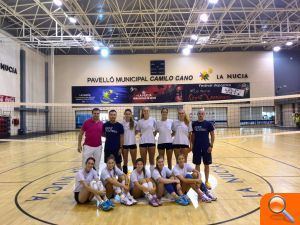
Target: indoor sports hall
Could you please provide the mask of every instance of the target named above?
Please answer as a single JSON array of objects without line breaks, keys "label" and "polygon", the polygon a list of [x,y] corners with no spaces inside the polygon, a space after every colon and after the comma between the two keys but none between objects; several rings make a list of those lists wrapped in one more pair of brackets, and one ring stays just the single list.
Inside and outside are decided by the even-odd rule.
[{"label": "indoor sports hall", "polygon": [[[266,224],[262,220],[260,200],[267,193],[300,193],[300,0],[0,0],[0,220],[1,225],[57,224],[62,225],[96,224],[143,225],[175,224],[190,225],[253,225]],[[210,136],[211,158],[209,184],[217,200],[209,204],[192,198],[193,188],[187,191],[191,203],[185,206],[177,205],[168,193],[161,198],[162,206],[152,207],[144,197],[137,198],[138,203],[129,207],[120,203],[116,197],[110,198],[116,207],[106,213],[94,198],[84,204],[78,204],[74,198],[77,174],[84,170],[83,153],[78,151],[78,145],[84,147],[87,140],[84,124],[91,118],[96,107],[101,124],[111,120],[110,116],[111,110],[115,110],[117,122],[125,121],[125,110],[130,109],[132,121],[138,124],[146,108],[155,122],[162,120],[162,108],[167,109],[167,115],[172,124],[180,120],[180,112],[184,112],[191,127],[199,118],[200,111],[205,113],[205,119],[214,129],[215,140]],[[300,224],[300,214],[287,200],[279,213],[273,213],[270,199],[268,212],[275,225],[290,224],[292,216],[295,224]],[[104,155],[107,134],[102,137],[100,166],[97,170],[99,175],[106,167]],[[190,141],[187,163],[195,167],[194,158],[195,151]],[[158,141],[161,133],[153,129],[155,156],[158,156]],[[142,138],[138,133],[134,137],[137,147],[137,157],[140,157]],[[135,166],[129,153],[127,178],[130,178]],[[206,184],[203,163],[200,167],[202,181]],[[174,153],[171,160],[174,167],[177,162]],[[172,129],[173,141],[177,132]],[[82,142],[78,136],[84,131]],[[147,160],[146,169],[152,170]],[[194,131],[190,129],[188,135],[194,135]],[[164,166],[169,165],[164,157]],[[291,217],[286,216],[285,212],[289,212]]]}]

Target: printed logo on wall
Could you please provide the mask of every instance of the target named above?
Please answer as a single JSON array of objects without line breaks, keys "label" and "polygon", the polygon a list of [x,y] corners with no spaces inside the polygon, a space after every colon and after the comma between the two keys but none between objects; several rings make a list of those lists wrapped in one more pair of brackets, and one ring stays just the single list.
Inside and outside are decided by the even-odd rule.
[{"label": "printed logo on wall", "polygon": [[0,68],[1,70],[16,74],[17,74],[17,69],[15,67],[5,64],[1,62],[0,63]]},{"label": "printed logo on wall", "polygon": [[209,67],[211,68],[206,69],[208,70],[202,70],[204,71],[200,72],[199,76],[200,80],[207,81],[205,80],[209,80],[210,73],[211,75],[213,72],[213,68]]}]

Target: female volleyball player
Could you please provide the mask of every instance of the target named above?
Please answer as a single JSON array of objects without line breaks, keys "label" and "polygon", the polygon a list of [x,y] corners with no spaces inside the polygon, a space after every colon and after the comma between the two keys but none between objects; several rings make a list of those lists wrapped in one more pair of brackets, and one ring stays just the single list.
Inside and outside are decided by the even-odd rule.
[{"label": "female volleyball player", "polygon": [[132,163],[134,166],[137,155],[136,136],[136,123],[133,119],[133,117],[131,109],[126,109],[124,113],[124,120],[122,124],[124,128],[124,143],[122,151],[123,159],[123,171],[126,175],[128,172],[128,153],[130,150],[130,152]]},{"label": "female volleyball player", "polygon": [[138,158],[136,161],[135,165],[136,167],[131,174],[130,179],[130,186],[131,192],[134,198],[139,198],[143,196],[147,197],[146,198],[149,202],[149,204],[155,207],[159,206],[161,204],[157,198],[156,193],[156,186],[154,182],[152,181],[150,172],[147,170],[145,168],[144,162],[142,158]]},{"label": "female volleyball player", "polygon": [[185,155],[181,154],[180,154],[177,159],[177,164],[173,169],[173,173],[181,182],[183,193],[187,192],[189,188],[193,188],[197,193],[200,200],[204,202],[209,203],[216,200],[217,198],[208,190],[203,182],[202,183],[200,172],[196,170],[189,164],[185,163]]},{"label": "female volleyball player", "polygon": [[140,146],[139,144],[140,150],[140,154],[146,165],[147,159],[147,153],[149,154],[150,170],[153,171],[154,167],[155,147],[155,138],[154,134],[156,123],[155,119],[151,117],[150,116],[150,111],[149,107],[144,107],[142,110],[141,119],[138,121],[137,126],[137,130],[140,134]]},{"label": "female volleyball player", "polygon": [[176,177],[172,175],[172,171],[167,167],[164,166],[164,159],[161,155],[156,158],[156,166],[154,170],[153,169],[152,177],[155,182],[156,182],[157,188],[157,195],[159,199],[164,195],[165,191],[166,190],[175,200],[177,204],[185,206],[189,204],[189,202],[182,192],[181,187],[180,180]]},{"label": "female volleyball player", "polygon": [[184,154],[187,160],[187,156],[190,151],[189,144],[190,146],[190,138],[192,129],[191,124],[184,110],[179,108],[178,113],[178,120],[174,121],[173,124],[172,128],[174,137],[173,142],[173,147],[176,159],[178,158],[179,154]]},{"label": "female volleyball player", "polygon": [[120,198],[120,202],[125,205],[130,206],[137,203],[137,201],[130,195],[129,188],[129,182],[128,178],[116,165],[115,159],[113,155],[112,155],[107,158],[107,165],[101,172],[101,179],[106,188],[107,192],[107,195],[110,199],[114,194],[119,196]]},{"label": "female volleyball player", "polygon": [[164,159],[165,151],[166,151],[168,166],[169,169],[172,169],[172,156],[173,152],[172,139],[172,125],[173,121],[169,119],[168,118],[168,109],[166,108],[162,108],[161,111],[161,120],[156,122],[156,130],[159,134],[157,147],[159,152],[159,156],[162,156]]},{"label": "female volleyball player", "polygon": [[97,172],[93,168],[95,164],[95,159],[92,157],[88,157],[85,163],[85,167],[77,172],[75,179],[75,183],[74,196],[75,199],[78,204],[83,204],[91,200],[95,197],[99,203],[98,207],[102,208],[104,211],[108,211],[113,208],[113,206],[106,196],[106,191],[101,181],[99,180]]}]

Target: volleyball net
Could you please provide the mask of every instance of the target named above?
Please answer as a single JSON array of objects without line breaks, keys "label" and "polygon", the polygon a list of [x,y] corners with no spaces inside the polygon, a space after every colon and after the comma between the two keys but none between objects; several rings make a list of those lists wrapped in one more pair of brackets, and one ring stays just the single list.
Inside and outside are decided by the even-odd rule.
[{"label": "volleyball net", "polygon": [[79,130],[86,119],[91,118],[91,110],[96,107],[100,109],[100,119],[104,122],[108,120],[108,112],[113,109],[117,111],[117,120],[122,122],[125,109],[131,109],[135,120],[140,119],[140,114],[143,107],[147,105],[150,109],[150,116],[157,120],[161,120],[161,107],[168,108],[169,113],[168,118],[173,120],[177,119],[178,113],[178,109],[184,109],[189,118],[193,121],[197,120],[197,114],[200,109],[204,108],[206,113],[206,119],[215,125],[217,138],[222,139],[271,135],[294,133],[300,133],[298,126],[300,125],[300,94],[296,95],[291,95],[272,97],[254,98],[230,100],[194,102],[128,104],[99,104],[95,105],[75,104],[45,103],[0,102],[0,141],[25,141],[76,142]]}]

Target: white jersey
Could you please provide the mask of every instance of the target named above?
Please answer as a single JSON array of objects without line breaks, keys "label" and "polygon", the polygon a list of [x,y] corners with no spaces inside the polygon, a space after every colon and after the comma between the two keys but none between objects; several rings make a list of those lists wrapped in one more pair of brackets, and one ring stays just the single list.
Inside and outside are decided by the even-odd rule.
[{"label": "white jersey", "polygon": [[101,180],[104,185],[106,185],[107,181],[105,181],[109,178],[118,178],[120,176],[124,175],[123,171],[122,171],[117,167],[115,165],[115,168],[111,170],[109,170],[106,166],[101,172]]},{"label": "white jersey", "polygon": [[169,119],[168,119],[164,121],[157,121],[156,124],[156,130],[159,134],[158,140],[158,144],[168,143],[172,143],[172,125],[173,121]]},{"label": "white jersey", "polygon": [[136,168],[135,170],[133,170],[130,176],[130,188],[133,188],[134,187],[134,183],[140,181],[141,179],[150,178],[151,178],[151,174],[149,170],[145,169],[145,175],[142,171],[141,173],[137,172]]},{"label": "white jersey", "polygon": [[189,126],[186,125],[184,121],[181,121],[177,120],[173,122],[172,129],[175,133],[174,139],[173,140],[173,144],[188,145],[190,144],[189,139],[189,132],[192,132],[192,126],[190,121]]},{"label": "white jersey", "polygon": [[141,132],[140,143],[140,144],[151,143],[155,143],[155,138],[153,133],[155,130],[156,122],[154,118],[150,117],[147,120],[143,119],[139,120],[137,124],[137,128],[136,129]]},{"label": "white jersey", "polygon": [[136,139],[135,132],[136,130],[137,122],[134,121],[134,125],[133,129],[130,129],[130,122],[123,121],[122,124],[124,128],[124,145],[135,145],[136,143]]},{"label": "white jersey", "polygon": [[76,173],[75,180],[75,187],[74,192],[80,192],[82,190],[83,186],[80,182],[81,181],[83,181],[87,183],[88,184],[90,184],[91,181],[97,179],[98,177],[97,171],[93,169],[91,169],[88,173],[84,170],[86,169],[81,169]]},{"label": "white jersey", "polygon": [[160,173],[159,170],[155,168],[152,173],[152,178],[157,182],[159,178],[168,178],[172,175],[172,171],[167,167],[163,167],[163,168]]},{"label": "white jersey", "polygon": [[185,163],[183,168],[180,168],[178,164],[175,165],[173,169],[173,174],[176,176],[182,175],[184,177],[190,172],[192,172],[194,168],[189,164]]}]

